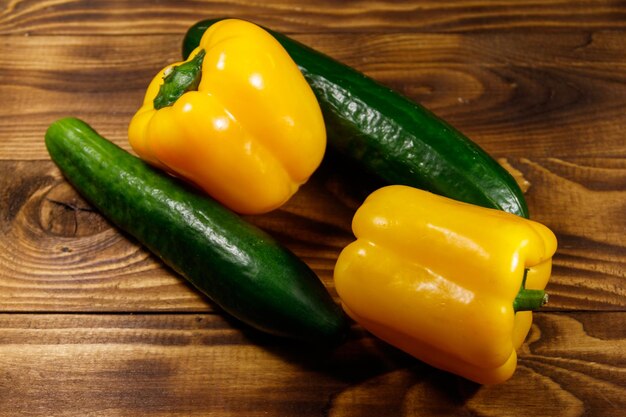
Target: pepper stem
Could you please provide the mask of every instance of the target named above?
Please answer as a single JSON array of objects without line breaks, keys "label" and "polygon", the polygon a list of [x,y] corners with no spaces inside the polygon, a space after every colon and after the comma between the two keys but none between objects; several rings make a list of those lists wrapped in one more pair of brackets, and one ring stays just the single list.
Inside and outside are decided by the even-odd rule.
[{"label": "pepper stem", "polygon": [[513,307],[515,312],[522,311],[530,311],[537,310],[548,302],[548,294],[543,290],[536,290],[521,288],[513,302]]},{"label": "pepper stem", "polygon": [[160,88],[158,93],[153,101],[154,108],[158,110],[164,107],[170,106],[176,102],[185,92],[197,90],[202,74],[202,64],[205,54],[204,49],[201,49],[192,59],[180,65],[171,68],[163,77],[164,81]]},{"label": "pepper stem", "polygon": [[548,294],[543,290],[529,289],[525,288],[528,269],[525,269],[524,275],[521,287],[516,297],[513,302],[513,307],[515,312],[522,311],[531,311],[539,309],[548,302]]}]

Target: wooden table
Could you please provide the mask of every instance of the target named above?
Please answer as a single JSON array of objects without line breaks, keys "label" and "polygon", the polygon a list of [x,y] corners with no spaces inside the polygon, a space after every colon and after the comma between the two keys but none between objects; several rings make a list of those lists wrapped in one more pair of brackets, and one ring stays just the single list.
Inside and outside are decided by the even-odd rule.
[{"label": "wooden table", "polygon": [[[625,416],[626,412],[626,3],[616,1],[566,0],[479,2],[448,1],[271,1],[265,2],[0,0],[0,85],[3,100],[0,110],[0,416],[448,416]],[[324,352],[256,333],[226,316],[143,249],[117,231],[75,193],[49,159],[42,139],[47,126],[58,117],[80,116],[108,138],[128,149],[125,128],[141,101],[148,81],[160,67],[179,58],[181,41],[186,28],[203,17],[244,17],[284,32],[360,70],[420,102],[459,128],[503,163],[520,172],[530,185],[526,195],[533,218],[553,228],[559,239],[548,308],[537,314],[513,379],[499,386],[480,386],[422,364],[353,326],[348,340],[334,351]],[[269,231],[313,267],[333,294],[332,269],[340,249],[352,240],[350,222],[355,209],[374,184],[356,170],[327,161],[306,186],[282,210],[247,219]]]}]

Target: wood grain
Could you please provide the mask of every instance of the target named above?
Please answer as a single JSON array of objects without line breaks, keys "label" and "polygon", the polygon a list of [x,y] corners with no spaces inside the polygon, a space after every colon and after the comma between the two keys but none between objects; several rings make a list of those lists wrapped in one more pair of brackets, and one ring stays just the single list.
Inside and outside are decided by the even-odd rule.
[{"label": "wood grain", "polygon": [[[626,72],[618,69],[626,67],[626,38],[618,33],[605,33],[591,37],[577,33],[555,36],[547,54],[537,53],[541,37],[510,34],[495,37],[480,34],[458,35],[385,34],[379,35],[305,35],[299,39],[358,69],[426,106],[464,132],[496,157],[573,157],[581,155],[600,157],[625,157],[626,149],[622,128],[626,123]],[[85,119],[105,136],[127,148],[126,131],[130,119],[141,103],[147,84],[160,67],[179,59],[180,37],[142,36],[140,42],[131,37],[73,37],[67,36],[3,37],[9,48],[0,57],[0,78],[4,80],[3,92],[10,97],[0,115],[0,159],[48,159],[42,140],[45,129],[55,119],[70,115]]]},{"label": "wood grain", "polygon": [[[212,308],[203,298],[135,242],[122,234],[90,207],[62,177],[52,162],[4,162],[0,163],[0,205],[7,208],[2,214],[0,222],[0,311],[140,311],[147,310],[204,311]],[[250,220],[269,231],[305,260],[323,279],[332,290],[331,276],[336,257],[341,248],[351,241],[350,226],[352,211],[336,202],[332,195],[324,195],[321,184],[312,182],[306,189],[320,198],[299,196],[284,210]],[[309,213],[312,208],[317,208],[316,214]]]},{"label": "wood grain", "polygon": [[[373,338],[357,327],[353,328],[348,340],[333,350],[321,350],[267,337],[223,320],[219,315],[0,315],[0,416],[125,416],[132,415],[171,416],[230,415],[263,416],[417,416],[479,415],[484,416],[526,416],[530,410],[541,416],[619,416],[626,406],[625,313],[544,314],[538,314],[528,341],[520,353],[519,367],[513,378],[503,385],[482,387],[425,365]],[[607,326],[621,330],[607,333]]]},{"label": "wood grain", "polygon": [[[626,2],[611,0],[392,1],[386,0],[316,1],[289,0],[251,1],[0,0],[0,91],[5,99],[0,109],[0,416],[320,416],[343,417],[392,416],[623,416],[626,405],[626,123]],[[283,32],[358,69],[428,107],[460,129],[530,184],[526,194],[532,217],[554,229],[560,242],[548,290],[551,304],[536,316],[528,339],[521,349],[517,373],[507,384],[482,387],[430,367],[377,340],[354,324],[346,341],[331,351],[264,336],[228,317],[127,236],[119,232],[73,190],[48,158],[42,138],[49,123],[62,116],[80,116],[102,134],[128,150],[126,128],[152,76],[165,64],[178,60],[184,31],[201,18],[240,16]],[[318,172],[287,205],[271,214],[245,218],[270,232],[312,267],[334,297],[332,271],[337,254],[352,238],[350,219],[365,196],[382,184],[330,151]]]},{"label": "wood grain", "polygon": [[[121,234],[80,198],[50,161],[0,161],[0,204],[7,208],[0,221],[0,311],[206,311],[212,309],[211,305],[135,242]],[[525,159],[508,160],[531,184],[527,196],[533,218],[553,228],[559,240],[559,250],[554,260],[554,273],[549,286],[551,310],[623,310],[626,306],[626,217],[626,164],[623,159],[584,158],[565,160],[553,158]],[[367,194],[381,184],[332,155],[304,188],[282,209],[267,215],[246,217],[249,221],[270,232],[311,266],[333,294],[332,273],[335,261],[342,248],[353,240],[350,228],[352,215]]]},{"label": "wood grain", "polygon": [[516,30],[603,29],[624,29],[626,25],[626,6],[623,2],[606,0],[601,1],[585,0],[573,3],[567,0],[547,0],[538,2],[531,0],[508,0],[493,2],[468,2],[460,0],[442,2],[430,1],[379,1],[355,0],[339,4],[331,0],[316,1],[314,6],[306,0],[275,0],[264,2],[241,0],[235,2],[221,1],[166,0],[157,2],[146,1],[100,0],[85,2],[70,0],[2,0],[4,12],[0,16],[0,34],[71,34],[76,35],[181,33],[199,19],[229,16],[247,19],[291,33],[309,32],[323,30],[329,32],[391,32],[395,31],[414,32],[459,32]]}]

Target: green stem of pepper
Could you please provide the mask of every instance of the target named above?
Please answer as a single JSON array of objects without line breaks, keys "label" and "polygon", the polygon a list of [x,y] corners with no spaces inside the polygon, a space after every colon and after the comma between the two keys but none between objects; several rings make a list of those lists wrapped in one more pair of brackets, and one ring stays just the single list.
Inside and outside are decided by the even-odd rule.
[{"label": "green stem of pepper", "polygon": [[543,290],[529,289],[525,288],[526,280],[528,271],[526,268],[521,287],[516,297],[513,302],[513,307],[515,312],[522,311],[532,311],[537,310],[543,306],[548,302],[548,294]]},{"label": "green stem of pepper", "polygon": [[164,107],[170,106],[176,102],[186,91],[196,91],[200,82],[202,74],[202,64],[205,54],[204,49],[201,49],[193,58],[182,64],[174,67],[163,76],[164,81],[160,88],[158,93],[153,102],[154,108],[158,110]]},{"label": "green stem of pepper", "polygon": [[543,290],[535,290],[522,288],[518,293],[513,303],[514,310],[515,312],[522,311],[532,311],[538,309],[547,303],[548,299],[548,294]]}]

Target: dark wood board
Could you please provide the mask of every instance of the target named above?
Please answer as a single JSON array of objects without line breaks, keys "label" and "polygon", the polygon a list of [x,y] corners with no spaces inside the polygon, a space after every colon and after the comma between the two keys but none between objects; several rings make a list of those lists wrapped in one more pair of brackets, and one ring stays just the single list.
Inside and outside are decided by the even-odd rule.
[{"label": "dark wood board", "polygon": [[623,353],[626,348],[625,312],[613,313],[538,313],[527,342],[520,353],[519,368],[513,378],[503,385],[481,386],[427,366],[354,328],[346,342],[333,351],[322,351],[290,342],[278,342],[212,314],[93,315],[7,314],[0,316],[0,328],[5,337],[0,343],[0,399],[5,405],[0,415],[109,416],[113,415],[190,416],[212,415],[229,416],[377,416],[386,415],[423,416],[477,415],[484,416],[526,416],[529,412],[543,416],[570,416],[575,415],[620,416],[624,405],[625,359]]},{"label": "dark wood board", "polygon": [[[346,1],[50,1],[0,0],[0,88],[4,99],[0,111],[0,416],[477,416],[623,416],[626,405],[626,52],[626,3],[621,1]],[[523,181],[532,217],[550,227],[560,240],[549,288],[550,304],[536,316],[531,333],[521,349],[518,369],[512,380],[497,386],[480,386],[432,368],[394,349],[353,324],[348,339],[334,350],[321,350],[259,334],[230,318],[130,238],[118,231],[76,193],[50,160],[42,140],[48,124],[62,116],[79,116],[108,138],[129,150],[125,132],[152,76],[167,63],[180,59],[180,46],[186,28],[200,19],[221,16],[243,17],[285,33],[357,69],[428,107],[472,138]],[[357,206],[380,183],[331,152],[309,182],[281,210],[245,219],[271,233],[313,268],[336,300],[331,274],[338,254],[353,239],[350,223]]]}]

